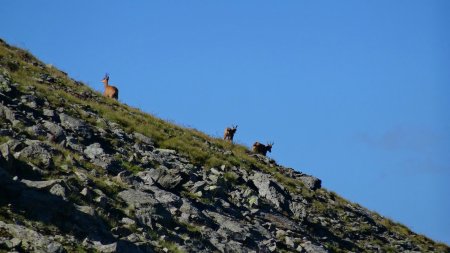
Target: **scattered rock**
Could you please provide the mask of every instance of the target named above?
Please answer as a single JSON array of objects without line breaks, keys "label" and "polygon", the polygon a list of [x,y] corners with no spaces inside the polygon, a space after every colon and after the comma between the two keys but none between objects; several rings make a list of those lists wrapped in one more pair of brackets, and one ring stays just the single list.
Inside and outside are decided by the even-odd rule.
[{"label": "scattered rock", "polygon": [[304,251],[308,253],[327,253],[328,251],[322,247],[315,245],[308,241],[309,242],[302,243],[301,245]]},{"label": "scattered rock", "polygon": [[50,192],[51,193],[54,195],[59,196],[65,199],[66,195],[66,192],[64,187],[59,184],[56,184],[51,187]]},{"label": "scattered rock", "polygon": [[93,160],[94,159],[99,158],[103,155],[105,154],[103,149],[102,149],[100,144],[99,143],[95,143],[86,147],[86,148],[84,151],[84,152],[89,158]]},{"label": "scattered rock", "polygon": [[56,180],[38,181],[34,181],[22,179],[21,182],[22,183],[29,187],[35,188],[38,189],[49,189],[55,185],[61,182],[63,180]]},{"label": "scattered rock", "polygon": [[[149,184],[153,184],[153,182],[155,182],[163,188],[166,189],[173,189],[180,185],[181,184],[183,179],[181,175],[181,172],[177,170],[170,170],[163,166],[161,166],[156,169],[150,169],[149,171],[141,172],[137,175],[142,179]],[[153,180],[150,183],[149,179]]]},{"label": "scattered rock", "polygon": [[6,106],[2,104],[0,104],[0,117],[4,117],[11,122],[14,122],[16,120],[17,116],[15,112],[13,110]]},{"label": "scattered rock", "polygon": [[316,190],[321,188],[321,180],[317,178],[310,176],[302,176],[297,178],[297,179],[301,180],[308,188],[312,190]]},{"label": "scattered rock", "polygon": [[48,237],[41,234],[35,231],[20,225],[12,224],[8,224],[0,220],[0,231],[6,231],[14,237],[10,241],[10,247],[15,248],[20,246],[24,247],[28,250],[26,251],[55,253],[66,252],[61,244],[61,243],[54,241]]},{"label": "scattered rock", "polygon": [[293,218],[298,220],[302,220],[306,217],[307,213],[306,210],[306,206],[302,203],[292,201],[289,205],[289,208],[293,215]]},{"label": "scattered rock", "polygon": [[43,111],[43,115],[48,116],[46,117],[50,117],[52,118],[56,116],[55,112],[53,112],[55,111],[50,109],[44,108]]},{"label": "scattered rock", "polygon": [[62,127],[50,121],[43,121],[43,125],[47,130],[53,137],[56,142],[59,142],[65,139],[65,133]]},{"label": "scattered rock", "polygon": [[95,215],[95,211],[92,207],[88,206],[81,206],[75,205],[76,209],[83,213],[87,214],[91,216],[94,216]]},{"label": "scattered rock", "polygon": [[153,146],[154,144],[151,138],[148,137],[140,133],[136,132],[133,134],[135,138],[139,141],[148,145],[149,145]]},{"label": "scattered rock", "polygon": [[278,209],[281,210],[286,206],[286,202],[287,194],[281,185],[272,180],[270,175],[262,173],[257,172],[250,178],[254,184],[257,188],[260,196],[267,199],[270,202]]},{"label": "scattered rock", "polygon": [[34,140],[27,140],[25,144],[29,145],[19,152],[15,154],[15,157],[18,158],[26,159],[38,162],[36,165],[40,166],[41,165],[45,168],[49,168],[52,164],[52,158],[56,153],[56,151],[47,144],[44,143],[40,141]]},{"label": "scattered rock", "polygon": [[88,125],[83,121],[79,119],[75,118],[64,113],[60,113],[59,116],[61,123],[61,124],[64,128],[69,129],[75,132],[79,135],[89,140],[92,136],[92,131]]},{"label": "scattered rock", "polygon": [[56,79],[50,75],[45,73],[41,73],[43,74],[40,74],[38,78],[36,78],[37,81],[41,83],[45,83],[52,84],[56,82]]},{"label": "scattered rock", "polygon": [[39,124],[32,126],[27,128],[27,132],[34,136],[46,136],[47,133],[46,132],[44,127]]}]

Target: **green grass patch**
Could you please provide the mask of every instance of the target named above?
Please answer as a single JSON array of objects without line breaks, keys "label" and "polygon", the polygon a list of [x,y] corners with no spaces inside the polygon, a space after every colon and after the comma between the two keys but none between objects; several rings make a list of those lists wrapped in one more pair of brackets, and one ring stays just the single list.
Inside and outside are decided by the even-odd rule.
[{"label": "green grass patch", "polygon": [[185,222],[180,222],[180,225],[184,227],[188,231],[193,234],[201,235],[202,230],[201,227],[193,225],[193,224]]},{"label": "green grass patch", "polygon": [[0,228],[0,238],[12,238],[13,236],[6,230],[2,228]]},{"label": "green grass patch", "polygon": [[239,177],[235,172],[229,171],[225,173],[224,174],[224,179],[232,184],[236,184],[237,181]]},{"label": "green grass patch", "polygon": [[135,165],[125,160],[120,160],[120,161],[122,168],[127,170],[133,173],[134,174],[136,174],[145,170],[145,168]]},{"label": "green grass patch", "polygon": [[211,199],[200,196],[195,193],[187,191],[182,191],[181,194],[181,196],[188,198],[192,200],[197,201],[206,205],[213,205],[214,203],[215,202]]},{"label": "green grass patch", "polygon": [[7,136],[0,136],[0,144],[2,144],[7,142],[11,139]]}]

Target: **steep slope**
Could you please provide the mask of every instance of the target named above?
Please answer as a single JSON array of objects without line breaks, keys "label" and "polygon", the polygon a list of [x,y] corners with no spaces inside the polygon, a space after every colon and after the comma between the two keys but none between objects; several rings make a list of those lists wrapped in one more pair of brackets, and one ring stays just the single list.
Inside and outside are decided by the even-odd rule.
[{"label": "steep slope", "polygon": [[279,165],[275,161],[248,151],[246,147],[231,144],[208,136],[198,131],[177,126],[110,99],[106,99],[83,84],[69,78],[67,74],[44,64],[27,52],[0,41],[0,252],[16,251],[23,252],[351,252],[450,252],[449,247],[412,232],[407,228],[343,199],[334,193],[321,188],[319,179]]}]

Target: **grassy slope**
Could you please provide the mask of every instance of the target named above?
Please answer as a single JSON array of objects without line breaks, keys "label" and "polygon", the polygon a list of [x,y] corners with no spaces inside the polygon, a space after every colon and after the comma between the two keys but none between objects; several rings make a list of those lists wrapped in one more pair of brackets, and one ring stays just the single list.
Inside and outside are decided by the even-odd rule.
[{"label": "grassy slope", "polygon": [[[137,109],[103,97],[85,85],[72,80],[64,73],[50,66],[46,66],[26,51],[8,45],[0,40],[0,61],[1,69],[7,69],[12,80],[20,84],[19,89],[25,90],[27,88],[23,84],[34,86],[39,96],[45,96],[54,108],[63,107],[68,103],[100,115],[109,120],[121,125],[128,132],[139,132],[152,138],[158,147],[173,149],[188,157],[190,161],[196,165],[202,166],[206,169],[224,164],[243,168],[249,170],[256,168],[271,174],[292,193],[300,194],[308,200],[311,204],[308,210],[310,215],[327,217],[336,216],[349,223],[340,230],[332,231],[337,235],[342,235],[353,226],[353,228],[363,232],[366,228],[364,224],[351,225],[352,217],[346,217],[346,206],[360,207],[341,198],[334,193],[323,189],[313,192],[304,188],[300,182],[285,176],[274,167],[262,163],[248,155],[248,149],[240,145],[234,145],[219,139],[208,136],[194,129],[185,128],[164,121]],[[432,248],[443,253],[448,249],[446,245],[436,244],[428,238],[414,233],[404,226],[369,211],[375,223],[386,228],[401,238],[407,237],[425,251]],[[56,84],[51,86],[37,82],[35,78],[44,73],[57,78]],[[94,118],[83,114],[73,108],[70,113],[94,125],[103,124]],[[96,178],[99,187],[103,185],[105,192],[116,191]],[[372,239],[371,243],[383,245],[385,252],[393,251],[382,242],[377,242]],[[60,161],[64,161],[64,157],[68,155],[65,150],[61,150]],[[224,150],[231,150],[234,155],[223,155]],[[364,249],[365,241],[356,242],[360,247]],[[4,137],[0,137],[0,144],[8,140]],[[77,95],[88,94],[86,99]],[[4,219],[1,213],[3,209],[0,209],[0,219]],[[16,127],[16,131],[21,131],[20,127]],[[55,164],[59,164],[57,158]],[[128,168],[131,170],[140,168]],[[331,249],[334,245],[329,245]]]}]

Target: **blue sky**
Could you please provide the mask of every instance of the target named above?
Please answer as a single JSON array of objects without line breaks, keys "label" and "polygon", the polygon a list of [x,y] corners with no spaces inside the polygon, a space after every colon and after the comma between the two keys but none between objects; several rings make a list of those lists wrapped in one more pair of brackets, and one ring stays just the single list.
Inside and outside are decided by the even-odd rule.
[{"label": "blue sky", "polygon": [[227,125],[238,124],[237,141],[249,147],[256,140],[263,142],[275,141],[272,157],[282,164],[321,178],[324,186],[350,200],[404,224],[417,232],[450,244],[450,112],[450,0],[351,1],[127,1],[42,1],[4,0],[0,9],[0,37],[12,44],[29,50],[39,58],[67,72],[74,78],[87,83],[96,90],[102,90],[101,79],[106,71],[111,74],[110,82],[120,88],[120,101],[182,125],[196,128],[214,136],[220,136]]}]

